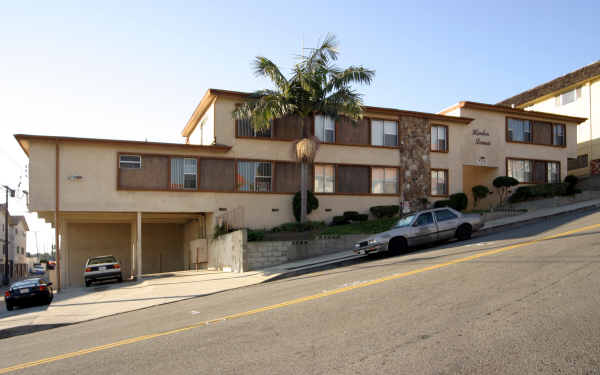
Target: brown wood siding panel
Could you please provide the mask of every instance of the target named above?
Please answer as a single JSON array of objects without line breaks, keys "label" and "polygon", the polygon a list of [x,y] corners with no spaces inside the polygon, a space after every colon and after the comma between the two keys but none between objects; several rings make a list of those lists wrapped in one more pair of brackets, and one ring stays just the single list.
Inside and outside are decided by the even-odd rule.
[{"label": "brown wood siding panel", "polygon": [[534,161],[533,178],[533,183],[538,184],[544,184],[546,181],[546,162],[538,161]]},{"label": "brown wood siding panel", "polygon": [[[295,193],[300,190],[300,163],[284,162],[275,162],[275,192],[288,192]],[[312,181],[309,180],[307,185],[312,187]]]},{"label": "brown wood siding panel", "polygon": [[552,126],[550,123],[540,122],[533,122],[533,143],[535,144],[552,145]]},{"label": "brown wood siding panel", "polygon": [[370,193],[369,189],[370,185],[370,168],[366,166],[354,166],[338,165],[336,169],[336,193]]},{"label": "brown wood siding panel", "polygon": [[148,155],[142,155],[142,168],[138,169],[128,168],[120,168],[119,173],[119,187],[123,188],[138,189],[168,189],[169,161],[168,156]]},{"label": "brown wood siding panel", "polygon": [[272,132],[274,138],[292,139],[297,139],[301,137],[302,133],[301,122],[298,117],[288,117],[290,116],[280,119],[274,120]]},{"label": "brown wood siding panel", "polygon": [[199,181],[200,190],[219,191],[234,191],[235,169],[235,161],[232,159],[200,159],[200,174]]},{"label": "brown wood siding panel", "polygon": [[365,118],[354,123],[349,119],[345,117],[340,117],[337,121],[336,143],[347,144],[366,145],[370,145],[370,137],[369,120]]}]

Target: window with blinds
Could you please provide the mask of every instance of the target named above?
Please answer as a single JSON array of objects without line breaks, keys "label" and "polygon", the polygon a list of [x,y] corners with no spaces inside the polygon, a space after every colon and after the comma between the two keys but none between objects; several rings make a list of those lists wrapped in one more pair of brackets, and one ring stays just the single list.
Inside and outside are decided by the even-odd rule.
[{"label": "window with blinds", "polygon": [[119,168],[134,169],[138,169],[142,167],[142,159],[140,155],[120,155],[119,158]]},{"label": "window with blinds", "polygon": [[438,126],[431,126],[431,151],[438,152],[448,152],[448,147],[447,136],[448,128],[445,126],[436,125]]},{"label": "window with blinds", "polygon": [[171,189],[179,190],[184,189],[197,190],[197,159],[193,158],[171,158],[171,165],[170,174],[171,172],[170,185]]},{"label": "window with blinds", "polygon": [[566,143],[565,138],[565,125],[563,124],[554,124],[552,134],[553,132],[553,145],[560,146],[565,146]]},{"label": "window with blinds", "polygon": [[532,164],[534,163],[530,160],[523,160],[509,159],[507,162],[507,176],[512,177],[516,179],[521,183],[531,183],[533,180],[533,169]]},{"label": "window with blinds", "polygon": [[531,128],[531,121],[519,119],[509,118],[508,121],[508,140],[518,142],[528,142],[528,143],[532,141]]},{"label": "window with blinds", "polygon": [[272,192],[272,162],[243,161],[239,161],[237,164],[237,191],[258,192]]},{"label": "window with blinds", "polygon": [[332,165],[315,165],[315,192],[320,193],[333,193],[335,184],[335,167]]},{"label": "window with blinds", "polygon": [[315,115],[315,135],[321,142],[328,143],[335,143],[335,120],[333,117],[321,115]]},{"label": "window with blinds", "polygon": [[371,144],[375,146],[398,146],[398,123],[395,121],[381,120],[377,120],[371,119]]},{"label": "window with blinds", "polygon": [[371,192],[375,194],[396,194],[398,191],[398,172],[396,168],[372,168],[371,173]]},{"label": "window with blinds", "polygon": [[437,170],[431,169],[431,196],[444,196],[448,195],[448,170]]}]

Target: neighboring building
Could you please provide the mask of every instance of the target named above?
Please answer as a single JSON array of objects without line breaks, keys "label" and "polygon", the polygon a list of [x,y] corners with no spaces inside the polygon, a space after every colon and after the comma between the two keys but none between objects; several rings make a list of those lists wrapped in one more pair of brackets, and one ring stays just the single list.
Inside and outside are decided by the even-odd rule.
[{"label": "neighboring building", "polygon": [[[24,216],[9,216],[8,237],[9,244],[8,251],[9,275],[11,279],[20,279],[27,276],[29,268],[28,268],[26,252],[27,252],[26,237],[26,233],[29,229]],[[0,241],[2,248],[0,259],[0,274],[4,272],[4,259],[5,219],[5,214],[6,204],[0,205],[0,212],[1,216],[0,220],[2,232],[0,234]]]},{"label": "neighboring building", "polygon": [[[60,256],[63,285],[81,285],[84,261],[92,255],[113,254],[121,260],[125,276],[187,269],[198,263],[213,265],[218,257],[209,247],[215,228],[222,220],[233,222],[235,227],[268,228],[293,220],[291,198],[299,189],[299,167],[294,158],[293,144],[302,134],[295,117],[274,121],[270,130],[256,133],[247,121],[234,121],[231,114],[235,106],[246,99],[247,93],[209,89],[181,133],[187,144],[179,144],[28,135],[15,136],[30,160],[30,209],[56,226],[61,236]],[[310,175],[312,188],[319,200],[319,208],[309,215],[309,220],[329,220],[350,210],[368,213],[371,206],[400,204],[418,208],[423,198],[433,201],[461,191],[470,192],[470,187],[478,183],[490,186],[493,177],[509,173],[527,183],[560,181],[566,174],[567,155],[575,155],[575,128],[584,119],[461,101],[444,115],[376,107],[364,107],[365,117],[355,125],[343,117],[337,121],[318,115],[305,120],[306,131],[322,141]]]},{"label": "neighboring building", "polygon": [[588,118],[578,126],[577,135],[577,155],[573,157],[570,156],[568,169],[571,174],[579,175],[600,174],[600,61],[591,64],[502,101],[498,105],[511,106],[528,110],[532,110]]}]

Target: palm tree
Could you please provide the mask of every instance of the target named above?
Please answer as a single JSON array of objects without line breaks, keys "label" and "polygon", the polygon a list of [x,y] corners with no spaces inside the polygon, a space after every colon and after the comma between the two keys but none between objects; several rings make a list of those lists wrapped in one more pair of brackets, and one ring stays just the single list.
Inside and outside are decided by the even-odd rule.
[{"label": "palm tree", "polygon": [[338,43],[334,34],[328,34],[316,49],[308,56],[300,56],[299,61],[293,68],[289,79],[284,76],[278,66],[266,57],[257,56],[253,64],[256,75],[270,80],[275,88],[260,90],[250,94],[247,101],[232,112],[234,119],[250,119],[256,131],[270,128],[273,120],[291,116],[298,118],[298,125],[301,129],[302,138],[294,144],[294,152],[301,165],[301,222],[306,222],[307,198],[307,166],[314,161],[318,147],[318,139],[311,137],[303,119],[319,114],[338,118],[341,114],[355,122],[363,117],[362,95],[352,89],[351,84],[370,84],[376,72],[360,66],[351,66],[345,69],[340,69],[332,63],[338,58]]}]

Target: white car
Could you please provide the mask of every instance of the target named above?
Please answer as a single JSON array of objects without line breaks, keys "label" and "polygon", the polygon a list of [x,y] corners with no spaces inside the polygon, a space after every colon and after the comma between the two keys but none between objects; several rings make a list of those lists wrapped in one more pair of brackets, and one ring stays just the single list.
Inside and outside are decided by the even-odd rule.
[{"label": "white car", "polygon": [[113,255],[105,255],[103,256],[93,257],[88,259],[85,266],[84,277],[86,287],[90,286],[92,282],[96,281],[115,280],[122,283],[122,273],[119,261]]},{"label": "white car", "polygon": [[460,240],[470,239],[472,233],[481,229],[485,225],[480,214],[464,214],[448,207],[444,207],[417,212],[399,220],[396,225],[389,230],[369,237],[355,244],[353,251],[359,254],[369,254],[387,251],[400,252],[410,247],[453,238]]}]

